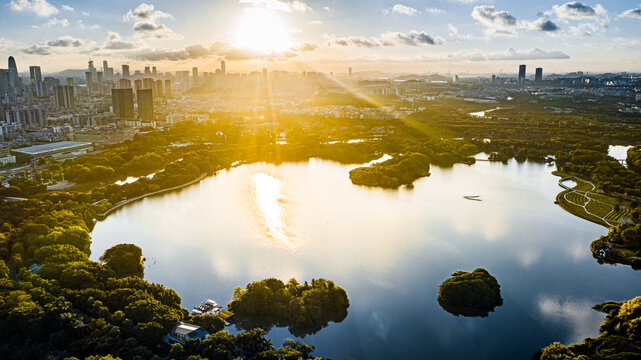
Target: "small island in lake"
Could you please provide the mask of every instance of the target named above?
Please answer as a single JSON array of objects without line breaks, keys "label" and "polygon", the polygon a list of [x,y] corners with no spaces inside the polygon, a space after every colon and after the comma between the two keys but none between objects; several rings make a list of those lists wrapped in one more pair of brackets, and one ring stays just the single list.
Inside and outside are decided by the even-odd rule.
[{"label": "small island in lake", "polygon": [[445,310],[455,315],[472,316],[479,316],[484,317],[497,306],[502,305],[503,301],[500,294],[500,286],[495,278],[484,269],[479,268],[470,273],[463,271],[457,271],[452,274],[452,277],[444,281],[439,287],[439,291],[438,302]]},{"label": "small island in lake", "polygon": [[292,279],[286,284],[277,279],[271,278],[247,284],[245,291],[239,287],[235,289],[233,298],[227,307],[236,315],[236,325],[242,329],[263,328],[267,330],[273,326],[286,326],[293,335],[301,337],[315,333],[327,326],[330,321],[340,322],[346,318],[349,301],[346,291],[332,282],[324,279],[312,279],[311,283],[299,284],[296,279]]},{"label": "small island in lake", "polygon": [[406,153],[408,154],[399,155],[389,160],[366,167],[357,168],[350,171],[350,178],[353,184],[376,187],[391,188],[397,188],[403,185],[411,185],[416,179],[430,175],[430,160],[426,155],[419,153]]}]

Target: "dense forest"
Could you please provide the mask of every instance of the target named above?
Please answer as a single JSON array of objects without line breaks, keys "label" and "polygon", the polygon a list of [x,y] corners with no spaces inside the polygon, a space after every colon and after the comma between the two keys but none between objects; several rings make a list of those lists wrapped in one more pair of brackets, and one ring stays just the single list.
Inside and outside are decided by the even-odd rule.
[{"label": "dense forest", "polygon": [[271,278],[247,284],[245,291],[241,288],[235,289],[233,298],[229,304],[229,309],[234,312],[237,318],[236,323],[240,327],[249,329],[257,327],[270,329],[273,325],[282,326],[287,326],[292,334],[303,337],[308,334],[313,334],[327,326],[329,322],[341,322],[347,315],[349,301],[346,291],[332,282],[324,279],[312,279],[311,283],[299,284],[296,279],[291,279],[285,284],[280,280]]},{"label": "dense forest", "polygon": [[487,316],[494,308],[503,304],[503,300],[500,294],[500,286],[496,279],[484,269],[478,268],[471,272],[459,271],[452,273],[451,277],[444,281],[438,288],[438,302],[445,310],[455,315],[472,316]]}]

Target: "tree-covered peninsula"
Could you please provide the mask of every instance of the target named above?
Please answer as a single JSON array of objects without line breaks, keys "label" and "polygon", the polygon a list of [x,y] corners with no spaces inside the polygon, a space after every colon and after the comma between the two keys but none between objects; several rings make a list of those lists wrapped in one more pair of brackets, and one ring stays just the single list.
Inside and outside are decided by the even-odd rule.
[{"label": "tree-covered peninsula", "polygon": [[500,294],[500,286],[495,278],[484,269],[478,268],[472,272],[458,271],[454,272],[451,277],[446,280],[439,286],[438,293],[438,302],[445,310],[455,315],[472,316],[487,316],[489,312],[493,311],[495,307],[502,305],[503,301]]},{"label": "tree-covered peninsula", "polygon": [[600,328],[601,334],[596,338],[587,338],[581,343],[567,347],[559,343],[549,345],[537,353],[533,358],[539,360],[603,360],[607,359],[626,360],[641,359],[641,297],[637,297],[631,300],[622,302],[608,302],[595,306],[594,309],[604,312],[606,316]]},{"label": "tree-covered peninsula", "polygon": [[261,327],[268,329],[275,325],[288,327],[290,332],[297,336],[303,336],[314,333],[327,326],[329,322],[341,322],[347,315],[349,301],[346,291],[332,282],[324,279],[314,279],[309,283],[300,284],[297,280],[292,279],[286,284],[279,279],[270,278],[261,281],[257,281],[247,284],[246,289],[236,288],[234,292],[233,298],[229,304],[229,309],[234,312],[237,318],[237,325],[243,329]]}]

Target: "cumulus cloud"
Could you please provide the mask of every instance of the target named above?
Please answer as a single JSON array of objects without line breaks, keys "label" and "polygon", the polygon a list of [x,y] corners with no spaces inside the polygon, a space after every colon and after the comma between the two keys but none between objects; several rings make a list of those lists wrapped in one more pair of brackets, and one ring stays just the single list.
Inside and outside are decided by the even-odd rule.
[{"label": "cumulus cloud", "polygon": [[66,5],[62,5],[61,7],[63,10],[73,12],[74,10],[74,8],[70,6]]},{"label": "cumulus cloud", "polygon": [[63,27],[67,27],[69,24],[68,18],[67,20],[66,18],[60,19],[59,19],[55,17],[53,18],[52,18],[43,26],[50,27],[59,26]]},{"label": "cumulus cloud", "polygon": [[198,44],[188,46],[183,49],[145,49],[131,53],[130,57],[143,61],[160,61],[164,60],[173,61],[177,61],[215,57],[224,58],[228,60],[280,59],[292,58],[303,52],[316,50],[317,46],[309,43],[302,43],[294,46],[287,50],[278,53],[258,51],[237,48],[226,42],[216,42],[209,46]]},{"label": "cumulus cloud", "polygon": [[484,6],[475,6],[472,12],[472,17],[480,22],[486,26],[494,28],[500,28],[505,29],[515,27],[517,24],[517,19],[507,11],[499,11],[493,6],[482,5]]},{"label": "cumulus cloud", "polygon": [[439,37],[434,37],[424,32],[413,31],[408,33],[394,32],[386,32],[379,37],[369,38],[360,36],[342,37],[327,36],[330,37],[326,44],[328,46],[373,48],[378,47],[409,46],[418,46],[439,45],[444,43],[443,39]]},{"label": "cumulus cloud", "polygon": [[123,21],[131,21],[135,22],[132,28],[138,35],[140,35],[151,38],[164,39],[180,39],[183,38],[164,24],[157,22],[161,19],[165,18],[174,19],[171,14],[158,10],[156,10],[153,4],[142,3],[137,7],[128,11],[123,17]]},{"label": "cumulus cloud", "polygon": [[32,55],[50,55],[51,53],[50,49],[46,46],[35,44],[27,48],[20,50],[24,53]]},{"label": "cumulus cloud", "polygon": [[39,16],[48,17],[59,13],[57,8],[45,0],[10,0],[9,7],[13,10],[21,12],[33,12]]},{"label": "cumulus cloud", "polygon": [[105,50],[130,50],[139,48],[145,44],[135,41],[129,41],[122,38],[119,33],[113,32],[109,32],[107,39],[101,48]]},{"label": "cumulus cloud", "polygon": [[137,33],[142,34],[146,36],[161,39],[179,39],[183,38],[163,24],[157,24],[153,22],[138,22],[134,24],[133,28]]},{"label": "cumulus cloud", "polygon": [[625,11],[618,16],[620,17],[625,17],[632,18],[641,19],[641,8],[636,8],[634,9],[630,9]]},{"label": "cumulus cloud", "polygon": [[433,7],[430,7],[425,9],[425,12],[431,14],[436,14],[445,13],[446,11],[442,9]]},{"label": "cumulus cloud", "polygon": [[395,5],[388,9],[383,10],[384,14],[391,14],[389,13],[404,15],[411,16],[415,15],[419,13],[419,10],[416,9],[402,4],[395,4]]},{"label": "cumulus cloud", "polygon": [[531,23],[529,23],[529,27],[534,30],[544,32],[552,33],[560,31],[560,27],[557,24],[550,20],[545,18],[539,18],[539,19]]},{"label": "cumulus cloud", "polygon": [[56,40],[54,40],[47,42],[47,45],[51,47],[79,47],[83,45],[83,44],[82,40],[72,38],[71,36],[64,36],[62,37],[61,37]]},{"label": "cumulus cloud", "polygon": [[265,8],[269,10],[289,12],[304,12],[308,11],[312,12],[313,10],[309,5],[302,1],[298,0],[238,0],[238,4],[248,5],[248,6]]},{"label": "cumulus cloud", "polygon": [[564,18],[577,20],[582,19],[594,17],[599,13],[597,11],[600,6],[598,4],[596,9],[588,5],[578,2],[569,2],[562,5],[553,5],[553,12],[560,18]]}]

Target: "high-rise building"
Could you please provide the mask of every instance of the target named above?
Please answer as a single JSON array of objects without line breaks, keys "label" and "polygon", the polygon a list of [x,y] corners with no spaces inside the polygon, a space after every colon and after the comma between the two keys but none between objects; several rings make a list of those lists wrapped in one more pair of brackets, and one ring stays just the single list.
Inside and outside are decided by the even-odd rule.
[{"label": "high-rise building", "polygon": [[141,90],[143,88],[143,84],[141,79],[136,79],[134,82],[134,86],[135,90]]},{"label": "high-rise building", "polygon": [[146,66],[144,69],[144,73],[146,76],[150,76],[151,75],[151,71],[149,66]]},{"label": "high-rise building", "polygon": [[3,101],[6,96],[10,96],[11,91],[10,80],[10,76],[11,70],[9,69],[0,69],[0,102]]},{"label": "high-rise building", "polygon": [[192,75],[194,84],[197,84],[199,80],[199,72],[197,67],[193,67],[192,70]]},{"label": "high-rise building", "polygon": [[93,79],[92,72],[90,71],[88,71],[85,73],[86,77],[87,91],[89,95],[91,95],[94,89],[93,88]]},{"label": "high-rise building", "polygon": [[222,61],[221,62],[221,71],[223,75],[226,75],[226,64],[224,60]]},{"label": "high-rise building", "polygon": [[352,76],[352,67],[350,67],[349,66],[348,71],[349,76]]},{"label": "high-rise building", "polygon": [[164,85],[164,94],[166,98],[171,98],[172,96],[171,80],[165,80]]},{"label": "high-rise building", "polygon": [[74,79],[70,77],[66,79],[67,86],[68,85],[73,87],[74,85]]},{"label": "high-rise building", "polygon": [[88,72],[89,70],[92,74],[92,79],[97,79],[97,69],[94,67],[93,62],[91,59],[88,63]]},{"label": "high-rise building", "polygon": [[124,88],[120,89],[112,89],[113,112],[116,117],[122,119],[134,119],[135,117],[134,111],[133,90],[130,88]]},{"label": "high-rise building", "polygon": [[154,80],[151,78],[145,78],[143,79],[142,80],[142,89],[147,89],[152,90],[152,98],[153,98],[155,93],[154,89],[155,83],[154,85]]},{"label": "high-rise building", "polygon": [[155,76],[157,75],[157,70],[156,66],[153,66],[152,69],[152,75]]},{"label": "high-rise building", "polygon": [[67,85],[61,86],[56,86],[54,92],[55,103],[58,108],[66,108],[70,109],[75,106],[75,102],[74,91],[73,86]]},{"label": "high-rise building", "polygon": [[154,92],[154,96],[157,98],[162,98],[163,96],[163,81],[161,80],[156,80],[155,83]]},{"label": "high-rise building", "polygon": [[494,84],[496,83],[496,75],[492,75],[491,79],[491,83]]},{"label": "high-rise building", "polygon": [[108,62],[105,60],[103,60],[103,72],[105,75],[105,79],[106,77],[106,75],[108,71]]},{"label": "high-rise building", "polygon": [[519,83],[525,82],[524,81],[526,77],[526,65],[520,65],[519,68],[519,74],[518,79]]},{"label": "high-rise building", "polygon": [[36,96],[40,97],[44,96],[44,89],[42,81],[41,70],[40,66],[31,66],[29,67],[30,71],[30,75],[32,90],[35,95]]},{"label": "high-rise building", "polygon": [[118,83],[118,87],[121,89],[131,89],[131,80],[127,78],[121,78]]},{"label": "high-rise building", "polygon": [[129,65],[123,64],[122,67],[122,77],[125,78],[130,78],[130,70]]},{"label": "high-rise building", "polygon": [[141,90],[137,90],[136,94],[138,103],[138,116],[140,120],[147,121],[154,121],[154,113],[153,94],[151,89],[143,89]]},{"label": "high-rise building", "polygon": [[535,82],[539,83],[543,81],[543,68],[539,68],[541,67],[537,68],[536,67],[535,78]]},{"label": "high-rise building", "polygon": [[104,83],[103,72],[97,72],[97,90],[99,94],[103,94]]},{"label": "high-rise building", "polygon": [[8,59],[9,81],[9,85],[12,89],[9,90],[13,90],[14,94],[18,93],[18,90],[21,90],[22,87],[21,80],[18,74],[17,66],[15,60],[12,55]]}]

